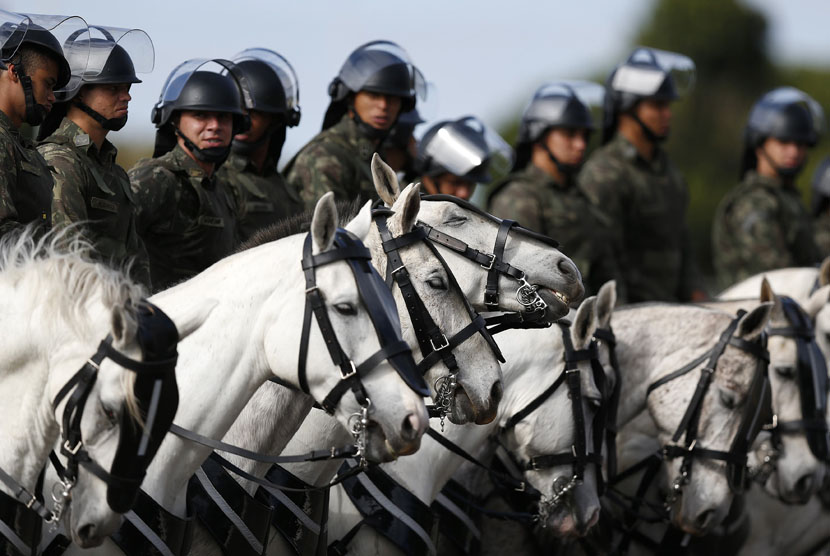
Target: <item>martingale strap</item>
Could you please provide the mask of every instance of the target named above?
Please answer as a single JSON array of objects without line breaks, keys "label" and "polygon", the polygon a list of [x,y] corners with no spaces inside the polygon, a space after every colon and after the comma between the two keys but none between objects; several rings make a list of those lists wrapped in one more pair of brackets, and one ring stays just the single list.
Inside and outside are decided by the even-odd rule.
[{"label": "martingale strap", "polygon": [[0,554],[19,554],[23,555],[36,554],[36,549],[41,535],[43,520],[42,516],[32,508],[28,507],[20,501],[19,496],[12,496],[0,491]]},{"label": "martingale strap", "polygon": [[134,508],[126,514],[124,522],[119,530],[110,537],[127,556],[143,556],[147,554],[160,554],[166,556],[183,556],[189,553],[193,537],[193,528],[194,520],[193,515],[188,512],[188,517],[182,519],[167,511],[143,491],[139,489],[139,494]]}]

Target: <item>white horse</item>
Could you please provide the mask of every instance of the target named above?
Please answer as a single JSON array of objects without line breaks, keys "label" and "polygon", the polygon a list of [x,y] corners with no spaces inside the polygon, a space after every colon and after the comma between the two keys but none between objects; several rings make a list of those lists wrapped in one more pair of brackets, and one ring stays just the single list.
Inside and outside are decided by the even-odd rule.
[{"label": "white horse", "polygon": [[[96,351],[100,342],[110,333],[114,349],[139,362],[142,354],[136,338],[136,308],[146,293],[140,285],[132,283],[125,273],[93,262],[90,257],[91,247],[64,230],[35,240],[32,228],[18,235],[6,236],[0,245],[0,316],[4,348],[0,357],[0,392],[4,396],[0,408],[0,467],[30,493],[34,492],[39,475],[59,437],[66,398],[53,409],[53,401],[59,392]],[[119,440],[119,414],[128,411],[135,415],[136,402],[133,391],[136,375],[105,358],[99,369],[83,411],[81,427],[85,451],[105,470],[110,470]],[[121,517],[110,509],[107,502],[107,485],[81,465],[75,485],[71,489],[71,507],[65,525],[76,543],[87,546],[98,544],[118,527]],[[168,312],[183,339],[202,323],[214,304],[209,300],[198,300],[190,306]],[[0,481],[1,492],[12,495],[17,493]]]},{"label": "white horse", "polygon": [[[175,424],[213,439],[222,438],[258,387],[272,375],[299,388],[298,357],[306,293],[305,278],[300,264],[305,236],[296,234],[225,258],[192,279],[153,296],[152,301],[166,311],[188,306],[208,294],[219,302],[204,327],[180,344],[177,377],[181,396]],[[422,397],[410,388],[390,364],[384,360],[361,380],[372,403],[366,430],[366,458],[380,460],[416,450],[428,421]],[[348,263],[341,260],[316,268],[316,283],[325,300],[327,313],[342,350],[359,366],[379,349],[373,325]],[[182,519],[186,514],[186,485],[212,449],[168,434],[144,481],[143,490],[165,510]],[[310,329],[306,369],[308,390],[315,399],[322,400],[341,381],[341,370],[332,360],[316,323]],[[337,227],[337,215],[332,193],[318,200],[310,226],[314,256],[331,252]],[[285,389],[281,402],[260,417],[270,422],[297,422],[295,415],[308,407],[306,394]],[[347,392],[333,411],[343,426],[349,426],[351,416],[363,411],[355,396]],[[363,240],[368,234],[370,222],[366,213],[346,227]],[[110,541],[99,554],[119,554],[119,550]],[[295,432],[289,427],[283,427],[283,442]]]}]

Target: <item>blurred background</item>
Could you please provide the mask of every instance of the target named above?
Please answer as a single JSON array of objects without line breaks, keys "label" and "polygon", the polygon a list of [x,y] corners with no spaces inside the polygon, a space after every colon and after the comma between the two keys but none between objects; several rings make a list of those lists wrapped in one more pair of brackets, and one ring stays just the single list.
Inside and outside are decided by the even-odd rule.
[{"label": "blurred background", "polygon": [[[182,61],[196,57],[230,57],[249,46],[271,48],[286,57],[299,75],[302,122],[289,130],[281,165],[319,131],[328,99],[326,87],[352,49],[372,39],[391,39],[404,47],[438,93],[429,101],[429,119],[455,118],[472,113],[501,132],[512,144],[523,107],[539,84],[557,78],[604,80],[609,71],[626,56],[632,46],[640,44],[681,52],[697,63],[697,83],[690,96],[676,104],[674,127],[666,147],[690,185],[691,205],[688,217],[699,262],[705,274],[711,275],[710,226],[715,207],[726,191],[737,183],[742,129],[751,104],[766,90],[785,84],[801,88],[830,110],[830,2],[824,0],[603,0],[566,1],[432,0],[405,3],[376,0],[237,1],[146,0],[139,2],[87,0],[13,0],[0,6],[11,11],[80,15],[92,24],[145,29],[155,42],[155,71],[133,88],[129,123],[110,138],[120,150],[119,161],[125,168],[151,154],[154,135],[149,113],[169,72]],[[811,153],[809,165],[798,180],[805,202],[809,202],[809,183],[816,164],[830,152],[827,135]]]}]

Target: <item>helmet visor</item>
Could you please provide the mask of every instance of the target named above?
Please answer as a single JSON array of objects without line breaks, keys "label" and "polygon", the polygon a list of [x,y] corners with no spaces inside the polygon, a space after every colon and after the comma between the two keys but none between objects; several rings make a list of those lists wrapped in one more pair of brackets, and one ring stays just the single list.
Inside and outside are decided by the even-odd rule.
[{"label": "helmet visor", "polygon": [[175,68],[168,77],[164,85],[156,107],[160,109],[165,105],[173,104],[180,96],[191,75],[197,71],[213,71],[220,74],[226,72],[231,75],[239,88],[245,107],[251,107],[253,103],[249,89],[245,85],[245,80],[232,61],[220,59],[206,59],[198,58],[185,61]]},{"label": "helmet visor", "polygon": [[[27,34],[37,27],[43,28],[54,36],[61,49],[61,53],[69,65],[69,79],[63,86],[54,89],[54,93],[63,93],[69,90],[77,89],[89,62],[90,45],[89,40],[89,29],[85,20],[78,16],[45,15],[35,14],[21,14],[29,20]],[[25,33],[19,37],[21,42],[25,41]],[[20,44],[10,46],[16,49]]]},{"label": "helmet visor", "polygon": [[[813,128],[817,134],[821,135],[825,131],[826,125],[824,112],[820,104],[809,95],[802,91],[793,87],[780,87],[765,94],[761,99],[758,104],[783,106],[794,104],[800,104],[807,108],[811,117]],[[765,113],[772,114],[774,111],[766,111]],[[758,126],[763,130],[764,126]]]},{"label": "helmet visor", "polygon": [[[581,81],[559,81],[544,84],[536,92],[525,110],[523,121],[527,122],[538,121],[546,127],[560,125],[564,127],[583,127],[593,128],[593,121],[600,121],[598,117],[602,109],[605,93],[605,88],[595,82]],[[568,125],[574,119],[567,112],[572,106],[573,99],[579,101],[587,110],[591,114],[592,122],[586,122],[580,117],[579,125]]]},{"label": "helmet visor", "polygon": [[232,58],[233,62],[237,63],[249,60],[254,60],[263,62],[269,65],[279,78],[285,94],[287,107],[288,111],[294,111],[299,113],[300,109],[299,84],[294,68],[283,56],[271,50],[263,48],[249,48],[239,53]]},{"label": "helmet visor", "polygon": [[473,172],[484,164],[489,162],[489,170],[499,174],[507,173],[513,162],[513,151],[503,138],[476,117],[468,116],[455,121],[438,124],[439,128],[431,137],[424,136],[429,141],[423,147],[421,158],[431,161],[431,166],[440,167],[457,176],[463,177]]},{"label": "helmet visor", "polygon": [[3,58],[6,59],[12,58],[20,44],[23,37],[27,31],[30,20],[26,15],[0,10],[0,47],[3,51]]},{"label": "helmet visor", "polygon": [[404,89],[396,88],[403,96],[425,98],[427,97],[427,84],[421,72],[414,66],[405,50],[393,42],[380,40],[364,44],[353,52],[340,70],[339,77],[349,90],[357,92],[363,89],[373,76],[393,66],[404,66],[409,74],[408,83]]},{"label": "helmet visor", "polygon": [[695,64],[690,58],[682,54],[644,47],[638,47],[632,53],[626,62],[618,67],[614,75],[611,86],[616,91],[634,94],[638,96],[647,97],[657,94],[666,79],[670,78],[675,92],[678,97],[685,96],[694,85],[695,75]]}]

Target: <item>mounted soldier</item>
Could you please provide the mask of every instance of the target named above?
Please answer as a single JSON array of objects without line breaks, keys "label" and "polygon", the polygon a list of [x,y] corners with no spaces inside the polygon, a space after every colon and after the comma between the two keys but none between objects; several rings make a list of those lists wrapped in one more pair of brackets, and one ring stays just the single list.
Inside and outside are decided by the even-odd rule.
[{"label": "mounted soldier", "polygon": [[51,109],[58,93],[75,85],[85,69],[89,53],[88,41],[71,40],[77,37],[89,38],[87,24],[79,17],[32,15],[0,11],[0,107],[0,236],[29,222],[37,222],[47,229],[52,225],[51,210],[53,181],[46,163],[30,141],[23,137],[19,130],[24,123],[33,126],[40,125]]},{"label": "mounted soldier", "polygon": [[822,258],[830,256],[830,157],[826,157],[819,166],[814,175],[812,183],[812,189],[811,210],[813,219],[814,235],[816,245]]},{"label": "mounted soldier", "polygon": [[137,74],[151,72],[154,64],[154,48],[150,37],[142,30],[91,26],[90,37],[75,38],[89,43],[91,48],[88,66],[81,80],[57,96],[57,102],[38,130],[39,152],[48,164],[55,184],[52,203],[52,218],[54,226],[83,223],[83,235],[94,245],[96,257],[111,264],[121,264],[133,259],[132,273],[134,278],[150,287],[149,265],[143,242],[136,231],[135,218],[137,208],[126,171],[116,163],[117,149],[107,138],[108,134],[122,129],[127,121],[131,85],[142,81]]},{"label": "mounted soldier", "polygon": [[790,87],[781,87],[767,93],[752,107],[744,133],[744,150],[741,168],[741,183],[721,201],[714,220],[712,237],[715,265],[721,285],[726,286],[763,271],[790,266],[813,266],[821,257],[814,240],[810,216],[794,183],[806,162],[808,148],[816,144],[824,127],[824,114],[818,103],[803,91]]},{"label": "mounted soldier", "polygon": [[338,200],[365,202],[376,197],[370,167],[371,159],[401,115],[415,108],[417,96],[425,97],[426,85],[421,72],[413,65],[405,51],[395,43],[387,41],[373,41],[363,45],[352,52],[329,87],[330,103],[324,119],[322,131],[301,149],[285,170],[289,184],[300,192],[305,203],[312,204],[327,191],[333,191]]}]

